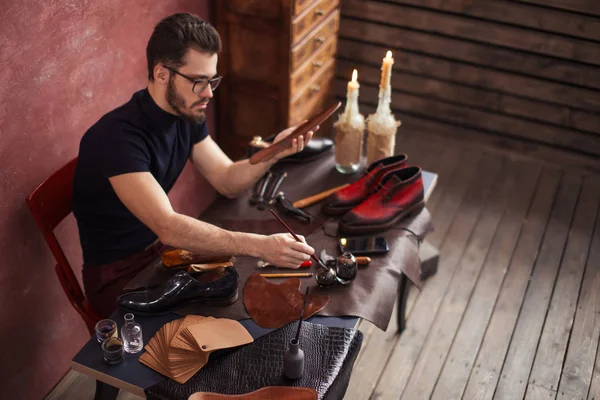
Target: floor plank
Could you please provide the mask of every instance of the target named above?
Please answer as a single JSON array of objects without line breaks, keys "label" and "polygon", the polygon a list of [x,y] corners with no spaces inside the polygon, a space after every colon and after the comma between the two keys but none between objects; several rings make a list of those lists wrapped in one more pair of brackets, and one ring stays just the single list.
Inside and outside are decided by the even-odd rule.
[{"label": "floor plank", "polygon": [[[476,173],[479,167],[478,163],[482,160],[482,153],[461,153],[462,157],[460,163],[452,177],[451,184],[445,182],[450,181],[449,177],[439,179],[440,186],[443,186],[445,190],[439,192],[440,197],[439,212],[432,211],[435,230],[427,238],[434,246],[439,248],[442,244],[460,206],[465,193],[477,178]],[[433,192],[432,197],[436,195],[436,191]],[[496,161],[501,159],[496,156]]]},{"label": "floor plank", "polygon": [[434,171],[443,171],[443,173],[439,173],[437,186],[427,204],[428,209],[432,215],[436,215],[436,209],[441,199],[446,197],[445,193],[448,187],[451,187],[457,184],[457,178],[460,173],[455,172],[462,158],[463,152],[469,151],[455,144],[447,143],[440,155],[436,154],[436,159],[439,159],[439,169],[431,169]]},{"label": "floor plank", "polygon": [[[94,400],[96,383],[95,379],[89,376],[85,375],[73,370],[69,370],[67,373],[55,388],[43,399],[48,400]],[[120,390],[116,400],[143,400],[144,398],[128,392]]]},{"label": "floor plank", "polygon": [[[598,209],[595,225],[595,232],[591,243],[586,265],[585,273],[568,350],[558,390],[558,398],[562,400],[575,399],[586,399],[592,380],[594,369],[595,356],[598,349],[600,334],[600,209]],[[600,179],[595,177],[594,185],[600,186]]]},{"label": "floor plank", "polygon": [[[386,368],[371,398],[397,398],[403,390],[413,369],[436,313],[441,303],[449,281],[461,256],[477,220],[491,191],[492,185],[502,163],[502,159],[497,156],[486,154],[482,159],[482,163],[477,165],[478,174],[473,175],[464,173],[462,177],[470,182],[469,191],[463,190],[454,193],[458,198],[440,205],[440,214],[447,216],[452,209],[459,208],[454,219],[456,223],[452,224],[448,232],[447,239],[440,249],[441,256],[437,274],[428,281],[418,298],[411,316],[407,322],[407,327],[398,341],[389,362],[395,368]],[[474,170],[473,165],[463,168],[463,172],[469,172]],[[456,186],[461,185],[462,181],[457,179]],[[467,191],[464,200],[461,195]],[[455,202],[461,207],[454,207]]]},{"label": "floor plank", "polygon": [[517,163],[520,175],[495,237],[473,294],[469,301],[468,306],[444,365],[431,399],[457,399],[461,398],[478,351],[483,338],[505,275],[508,271],[511,259],[518,242],[524,219],[533,197],[541,171],[540,166],[529,163]]},{"label": "floor plank", "polygon": [[[350,400],[354,399],[359,400],[369,398],[387,364],[387,362],[399,336],[397,332],[397,307],[395,307],[388,329],[384,332],[376,328],[367,321],[362,321],[360,329],[364,328],[368,332],[355,365],[345,399]],[[420,144],[416,135],[405,135],[402,141],[402,151],[406,151],[410,165],[417,164],[427,170],[434,171],[438,170],[440,159],[434,155],[443,149],[446,143],[440,139],[430,142],[436,151],[426,151]],[[413,286],[410,291],[407,303],[406,316],[408,317],[419,293],[417,289]],[[436,191],[440,188],[436,187]]]},{"label": "floor plank", "polygon": [[435,319],[403,394],[404,399],[429,399],[437,380],[430,377],[438,377],[439,373],[442,368],[469,299],[487,255],[507,204],[514,189],[516,179],[521,170],[521,166],[516,163],[512,163],[504,167],[495,184],[492,192],[484,211],[478,221],[465,251],[448,286],[444,299]]},{"label": "floor plank", "polygon": [[583,182],[573,222],[570,230],[566,248],[564,252],[550,307],[544,326],[529,381],[530,382],[525,399],[533,399],[540,398],[533,387],[541,387],[556,392],[558,387],[575,313],[594,227],[600,196],[600,187],[594,179],[586,178]]},{"label": "floor plank", "polygon": [[533,202],[523,223],[523,229],[502,286],[490,321],[462,398],[475,400],[492,398],[516,322],[530,276],[547,223],[561,176],[560,172],[546,169],[542,173]]},{"label": "floor plank", "polygon": [[577,196],[572,195],[579,192],[582,176],[575,174],[569,174],[564,176],[552,216],[540,250],[517,324],[501,374],[494,398],[499,400],[503,399],[510,400],[523,398],[550,300],[552,292],[574,212]]}]

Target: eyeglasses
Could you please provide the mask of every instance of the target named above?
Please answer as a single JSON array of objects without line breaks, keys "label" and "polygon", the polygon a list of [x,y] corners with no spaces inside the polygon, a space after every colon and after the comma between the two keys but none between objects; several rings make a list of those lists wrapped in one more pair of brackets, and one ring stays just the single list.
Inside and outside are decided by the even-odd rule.
[{"label": "eyeglasses", "polygon": [[198,94],[202,93],[208,86],[210,83],[211,91],[216,90],[222,80],[222,76],[217,76],[213,78],[209,79],[194,79],[181,73],[178,71],[165,65],[164,67],[170,71],[176,74],[181,76],[189,81],[193,83],[192,89],[193,93]]}]

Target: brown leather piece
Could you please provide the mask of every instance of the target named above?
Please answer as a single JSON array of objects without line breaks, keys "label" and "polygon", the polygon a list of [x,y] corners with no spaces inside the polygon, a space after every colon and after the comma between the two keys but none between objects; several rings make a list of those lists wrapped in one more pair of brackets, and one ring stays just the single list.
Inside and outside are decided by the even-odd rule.
[{"label": "brown leather piece", "polygon": [[[280,284],[274,284],[258,274],[254,273],[247,280],[244,290],[244,304],[249,315],[255,323],[264,328],[277,329],[291,322],[299,319],[301,314],[305,295],[300,292],[301,281],[297,278],[291,278],[286,280]],[[309,294],[304,315],[304,320],[315,314],[324,308],[330,300],[329,296]]]},{"label": "brown leather piece", "polygon": [[202,392],[195,393],[190,396],[188,400],[221,400],[232,399],[255,400],[314,400],[318,399],[318,394],[314,389],[301,387],[271,386],[262,388],[253,392],[237,395],[230,395],[214,393]]},{"label": "brown leather piece", "polygon": [[[314,278],[301,278],[302,285],[311,287],[311,294],[329,295],[332,299],[318,315],[339,316],[351,315],[367,319],[382,330],[386,330],[396,301],[399,281],[403,272],[419,288],[421,284],[417,242],[413,235],[400,228],[407,228],[423,237],[432,230],[430,213],[425,209],[415,217],[403,221],[396,227],[380,234],[387,238],[391,251],[385,255],[371,256],[372,262],[367,266],[360,266],[355,280],[349,285],[336,284],[327,289],[318,287]],[[218,198],[201,216],[202,220],[227,229],[267,234],[286,231],[268,210],[261,211],[247,203],[252,193],[248,192],[235,199]],[[281,188],[291,202],[338,185],[355,180],[357,176],[340,174],[335,169],[334,156],[312,161],[304,165],[287,165],[284,170],[289,173]],[[303,209],[315,217],[312,224],[307,224],[282,213],[278,213],[296,233],[305,236],[309,245],[314,248],[319,257],[324,248],[331,257],[339,255],[338,236],[338,220],[319,215],[323,203],[318,203]],[[241,300],[227,307],[220,307],[197,303],[180,308],[176,311],[182,315],[191,314],[211,315],[222,318],[242,319],[250,318]],[[126,286],[128,290],[162,283],[175,272],[163,267],[161,260],[147,268]],[[253,273],[293,272],[272,267],[257,268],[257,258],[236,256],[235,266],[239,274],[238,293],[244,299],[244,287],[247,279]],[[314,262],[312,268],[303,268],[301,272],[316,272],[317,268]],[[269,282],[280,283],[284,279],[270,279]]]}]

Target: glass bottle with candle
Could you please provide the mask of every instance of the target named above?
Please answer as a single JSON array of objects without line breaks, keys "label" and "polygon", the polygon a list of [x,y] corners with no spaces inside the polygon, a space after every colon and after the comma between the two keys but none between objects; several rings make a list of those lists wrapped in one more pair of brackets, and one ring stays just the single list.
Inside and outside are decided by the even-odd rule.
[{"label": "glass bottle with candle", "polygon": [[382,63],[382,73],[380,85],[378,106],[376,112],[368,116],[367,121],[368,136],[367,141],[367,166],[380,159],[394,155],[396,130],[401,123],[395,119],[390,109],[391,97],[391,72],[394,61],[391,51],[388,51]]},{"label": "glass bottle with candle", "polygon": [[359,85],[357,81],[357,70],[355,69],[352,75],[352,80],[348,82],[346,107],[343,113],[339,115],[339,119],[335,122],[334,127],[336,131],[335,144],[335,153],[336,169],[342,173],[355,173],[359,168],[361,163],[364,132],[364,116],[359,113],[358,105]]}]

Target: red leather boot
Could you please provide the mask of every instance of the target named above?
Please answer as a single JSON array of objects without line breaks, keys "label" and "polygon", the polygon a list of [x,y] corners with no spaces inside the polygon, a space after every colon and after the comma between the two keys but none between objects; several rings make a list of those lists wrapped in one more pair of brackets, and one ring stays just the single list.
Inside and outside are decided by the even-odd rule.
[{"label": "red leather boot", "polygon": [[400,155],[394,156],[381,159],[374,162],[369,166],[365,174],[359,179],[350,185],[336,192],[326,199],[324,209],[325,213],[332,215],[340,215],[347,212],[359,204],[378,189],[381,180],[386,173],[402,168],[406,166],[407,157],[404,153]]},{"label": "red leather boot", "polygon": [[340,232],[349,234],[361,234],[379,232],[388,229],[401,220],[420,212],[424,206],[424,190],[420,167],[411,166],[388,173],[384,176],[381,183],[381,188],[344,216],[339,225]]}]

